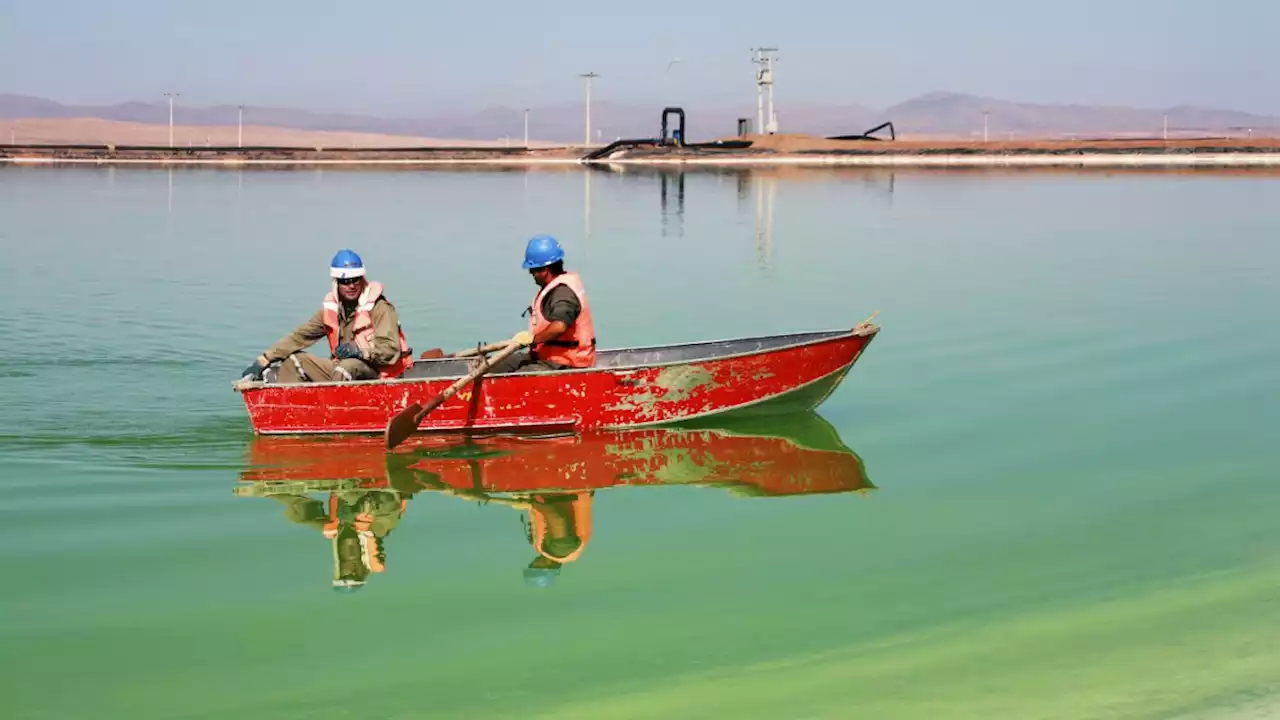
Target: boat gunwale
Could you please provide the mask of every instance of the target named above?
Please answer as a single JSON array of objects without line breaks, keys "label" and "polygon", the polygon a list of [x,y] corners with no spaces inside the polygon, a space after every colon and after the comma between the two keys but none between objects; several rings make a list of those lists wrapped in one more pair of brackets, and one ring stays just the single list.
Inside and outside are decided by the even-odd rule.
[{"label": "boat gunwale", "polygon": [[[759,349],[726,354],[703,359],[661,362],[613,367],[570,368],[536,372],[515,372],[492,376],[482,376],[485,381],[502,378],[543,377],[595,373],[618,373],[736,359],[841,341],[856,337],[872,338],[882,329],[877,325],[869,324],[848,329],[836,329],[701,341],[672,344],[610,349],[604,352],[640,352],[725,343],[743,343],[752,341],[803,336],[823,336],[763,350]],[[233,390],[242,393],[272,389],[300,389],[330,387],[344,387],[393,386],[409,384],[422,384],[443,381],[454,381],[464,378],[465,374],[432,377],[377,379],[367,380],[287,383],[269,383],[258,381],[246,383],[239,381],[233,382]],[[468,358],[444,358],[426,360],[421,362],[434,362],[442,360],[464,360]]]}]

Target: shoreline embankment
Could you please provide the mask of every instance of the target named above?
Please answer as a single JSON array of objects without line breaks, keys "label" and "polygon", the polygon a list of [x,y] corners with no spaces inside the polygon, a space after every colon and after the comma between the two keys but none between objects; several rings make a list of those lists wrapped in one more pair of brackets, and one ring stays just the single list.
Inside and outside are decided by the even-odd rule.
[{"label": "shoreline embankment", "polygon": [[223,147],[174,147],[93,145],[0,145],[0,165],[158,165],[302,167],[456,166],[635,165],[670,166],[840,166],[948,168],[1048,167],[1101,168],[1280,168],[1280,138],[1107,139],[998,141],[994,142],[929,140],[835,140],[799,135],[751,135],[708,143],[684,145],[642,140],[617,143],[602,148],[570,145],[532,148],[510,147],[437,146],[388,148]]}]

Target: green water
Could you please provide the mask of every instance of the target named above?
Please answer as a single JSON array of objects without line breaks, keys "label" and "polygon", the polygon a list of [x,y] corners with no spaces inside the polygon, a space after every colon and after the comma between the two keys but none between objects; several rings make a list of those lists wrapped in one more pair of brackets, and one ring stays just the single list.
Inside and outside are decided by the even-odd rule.
[{"label": "green water", "polygon": [[[1280,488],[1280,409],[1277,180],[1213,175],[798,173],[792,176],[699,173],[222,171],[0,168],[0,245],[4,250],[0,439],[0,700],[7,718],[687,717],[1066,718],[1254,717],[1280,704]],[[415,493],[385,543],[386,567],[356,593],[334,593],[332,546],[316,527],[291,521],[275,499],[235,494],[251,464],[252,436],[230,381],[262,349],[319,307],[334,250],[356,247],[397,306],[413,346],[455,349],[511,335],[534,288],[519,266],[524,238],[539,231],[558,234],[589,287],[602,346],[650,344],[852,326],[878,308],[882,332],[813,422],[784,419],[752,427],[758,446],[830,423],[829,451],[858,458],[874,491],[763,497],[749,485],[639,484],[597,490],[590,546],[547,588],[526,588],[521,572],[534,556],[516,510],[427,490]],[[439,462],[484,456],[483,448],[443,448]],[[533,468],[551,447],[533,444],[521,450]]]}]

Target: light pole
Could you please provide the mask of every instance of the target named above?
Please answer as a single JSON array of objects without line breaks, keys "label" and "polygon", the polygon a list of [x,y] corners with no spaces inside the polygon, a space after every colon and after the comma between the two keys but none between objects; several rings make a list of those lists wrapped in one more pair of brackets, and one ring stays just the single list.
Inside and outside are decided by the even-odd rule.
[{"label": "light pole", "polygon": [[591,143],[591,91],[592,80],[600,75],[592,71],[578,76],[585,79],[585,145],[589,146]]},{"label": "light pole", "polygon": [[165,95],[168,99],[169,107],[169,147],[174,148],[173,113],[173,107],[174,97],[179,96],[179,93],[165,93]]},{"label": "light pole", "polygon": [[982,114],[983,114],[983,139],[984,143],[988,141],[988,111],[984,110]]},{"label": "light pole", "polygon": [[244,106],[239,104],[238,109],[238,147],[243,149],[243,118]]},{"label": "light pole", "polygon": [[529,146],[529,132],[528,128],[529,118],[529,109],[525,108],[523,111],[524,129],[524,145],[527,150]]}]

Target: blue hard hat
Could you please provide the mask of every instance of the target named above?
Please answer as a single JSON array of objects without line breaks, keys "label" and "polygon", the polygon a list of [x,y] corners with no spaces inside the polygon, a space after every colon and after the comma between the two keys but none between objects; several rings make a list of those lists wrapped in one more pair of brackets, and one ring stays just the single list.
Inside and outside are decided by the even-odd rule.
[{"label": "blue hard hat", "polygon": [[547,266],[564,259],[565,253],[556,239],[552,236],[543,234],[532,237],[527,245],[523,267],[526,271]]},{"label": "blue hard hat", "polygon": [[549,588],[554,582],[559,573],[559,569],[527,567],[523,569],[523,576],[525,584],[530,587],[541,588]]},{"label": "blue hard hat", "polygon": [[337,279],[344,279],[364,276],[366,272],[361,257],[350,249],[342,249],[334,256],[330,266],[330,277]]}]

